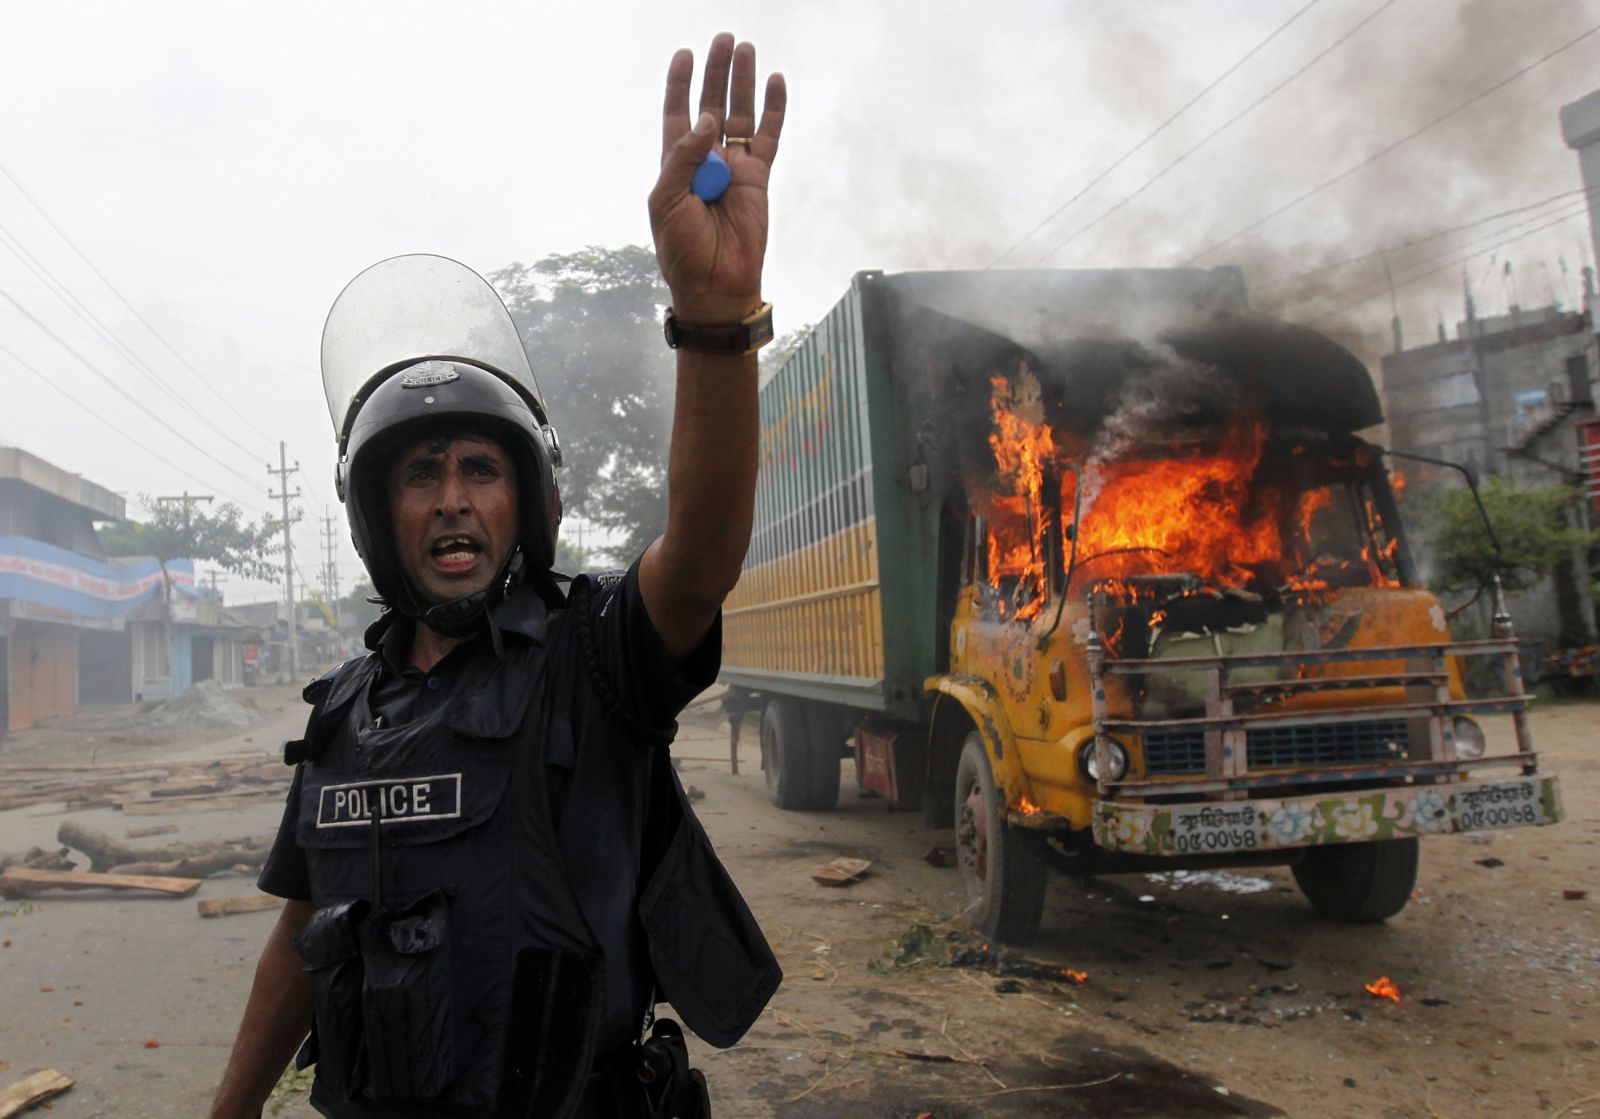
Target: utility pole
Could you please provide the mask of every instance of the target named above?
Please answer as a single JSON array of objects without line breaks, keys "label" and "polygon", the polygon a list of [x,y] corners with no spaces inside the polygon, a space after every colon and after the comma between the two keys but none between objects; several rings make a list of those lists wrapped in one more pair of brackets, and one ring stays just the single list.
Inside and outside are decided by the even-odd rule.
[{"label": "utility pole", "polygon": [[288,607],[288,621],[287,625],[291,682],[299,683],[296,609],[293,578],[294,566],[293,562],[289,500],[302,496],[298,488],[290,494],[287,484],[288,477],[300,470],[298,460],[293,468],[287,465],[286,444],[280,440],[280,466],[275,469],[268,462],[267,473],[277,476],[280,489],[276,494],[269,489],[269,499],[277,499],[282,501],[282,524],[284,557],[285,590]]},{"label": "utility pole", "polygon": [[195,503],[211,503],[214,499],[214,495],[191,495],[185,491],[179,496],[157,496],[154,500],[159,504],[178,502],[183,504],[183,521],[186,534],[191,526],[192,508]]},{"label": "utility pole", "polygon": [[324,591],[329,602],[336,629],[339,621],[339,612],[338,608],[339,596],[337,565],[337,540],[334,515],[328,512],[323,519],[323,537],[324,559],[323,575]]}]

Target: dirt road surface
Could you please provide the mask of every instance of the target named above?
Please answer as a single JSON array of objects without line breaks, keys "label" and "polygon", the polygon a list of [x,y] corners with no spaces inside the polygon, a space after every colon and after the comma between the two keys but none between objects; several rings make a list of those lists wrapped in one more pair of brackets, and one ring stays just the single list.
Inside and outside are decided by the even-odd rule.
[{"label": "dirt road surface", "polygon": [[[951,839],[858,794],[848,769],[836,812],[785,814],[767,805],[753,735],[745,735],[739,775],[728,772],[726,729],[705,706],[687,716],[676,750],[707,827],[779,952],[787,979],[754,1031],[727,1053],[695,1045],[720,1119],[969,1119],[980,1116],[1336,1116],[1411,1117],[1600,1115],[1600,768],[1600,705],[1550,705],[1537,709],[1533,728],[1545,767],[1562,775],[1567,821],[1557,827],[1426,842],[1417,894],[1405,913],[1382,927],[1331,927],[1316,922],[1284,870],[1052,881],[1042,935],[1005,966],[950,966],[985,954],[953,920],[961,908],[957,870],[930,865],[925,856]],[[253,882],[236,876],[209,878],[194,899],[59,892],[0,905],[0,1089],[45,1066],[75,1078],[76,1088],[52,1101],[52,1119],[203,1115],[230,1043],[272,912],[200,920],[194,900],[253,894]],[[240,755],[271,756],[301,718],[288,690],[255,690],[268,721],[234,736],[119,745],[64,733],[15,736],[0,745],[0,778],[46,763]],[[240,809],[125,818],[111,807],[64,814],[60,803],[0,811],[0,852],[50,844],[64,818],[122,837],[129,827],[173,822],[180,831],[139,844],[270,833],[279,809],[260,802]],[[841,889],[815,885],[809,873],[836,855],[871,859],[866,877]],[[267,1113],[299,1119],[313,1114],[292,1090]],[[1363,986],[1385,975],[1401,989],[1399,1003],[1369,996]]]}]

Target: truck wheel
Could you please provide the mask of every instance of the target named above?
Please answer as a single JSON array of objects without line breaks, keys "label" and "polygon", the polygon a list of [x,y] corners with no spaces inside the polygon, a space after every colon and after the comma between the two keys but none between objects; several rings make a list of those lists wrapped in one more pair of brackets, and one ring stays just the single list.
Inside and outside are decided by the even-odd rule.
[{"label": "truck wheel", "polygon": [[1377,923],[1396,915],[1405,907],[1414,888],[1418,870],[1418,842],[1417,838],[1310,847],[1291,868],[1298,886],[1319,915],[1327,920],[1340,923]]},{"label": "truck wheel", "polygon": [[958,762],[954,796],[957,861],[968,906],[964,915],[976,930],[993,940],[1014,944],[1024,943],[1034,935],[1041,919],[1047,870],[1040,836],[1006,824],[1004,806],[995,783],[981,736],[975,731],[967,737]]},{"label": "truck wheel", "polygon": [[803,808],[812,811],[830,811],[837,807],[841,778],[843,733],[842,722],[833,708],[822,704],[810,704],[805,709],[806,740],[803,744],[808,756],[809,779]]},{"label": "truck wheel", "polygon": [[786,810],[802,810],[807,809],[812,780],[811,754],[808,748],[809,730],[804,710],[796,701],[773,697],[764,707],[761,719],[761,756],[767,793],[771,804]]}]

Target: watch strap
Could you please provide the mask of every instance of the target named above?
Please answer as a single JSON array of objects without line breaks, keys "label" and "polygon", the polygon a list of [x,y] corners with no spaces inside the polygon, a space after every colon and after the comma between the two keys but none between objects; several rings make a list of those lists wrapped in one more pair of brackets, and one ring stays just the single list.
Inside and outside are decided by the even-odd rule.
[{"label": "watch strap", "polygon": [[772,304],[764,303],[737,323],[700,324],[684,322],[678,318],[672,308],[667,309],[664,324],[664,334],[668,347],[692,352],[728,356],[740,356],[754,353],[774,339]]}]

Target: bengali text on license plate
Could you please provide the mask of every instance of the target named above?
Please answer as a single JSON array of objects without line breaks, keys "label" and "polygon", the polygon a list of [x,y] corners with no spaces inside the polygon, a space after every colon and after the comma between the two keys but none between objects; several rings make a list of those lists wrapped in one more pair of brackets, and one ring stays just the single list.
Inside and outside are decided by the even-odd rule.
[{"label": "bengali text on license plate", "polygon": [[1196,854],[1255,850],[1260,846],[1259,817],[1253,805],[1227,808],[1208,806],[1203,808],[1181,810],[1174,813],[1173,847],[1177,853]]},{"label": "bengali text on license plate", "polygon": [[1539,783],[1534,778],[1463,789],[1456,793],[1458,830],[1466,831],[1538,825],[1543,813],[1539,792]]}]

